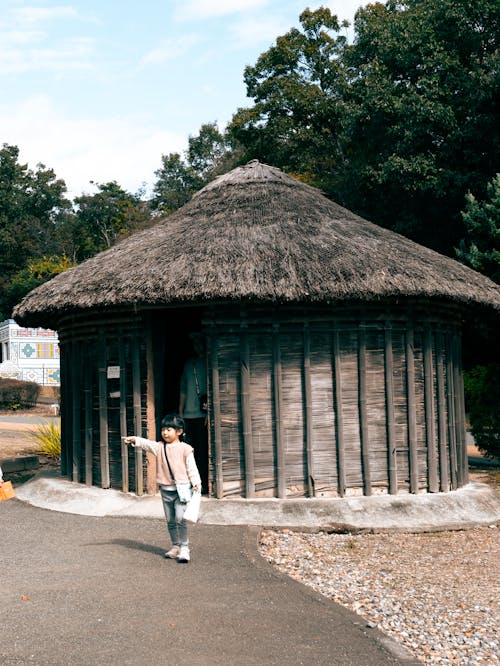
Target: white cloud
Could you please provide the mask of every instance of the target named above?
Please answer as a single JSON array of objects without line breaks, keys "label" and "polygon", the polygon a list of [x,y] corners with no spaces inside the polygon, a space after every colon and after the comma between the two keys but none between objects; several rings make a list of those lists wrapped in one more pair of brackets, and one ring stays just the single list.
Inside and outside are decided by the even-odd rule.
[{"label": "white cloud", "polygon": [[23,7],[11,10],[12,15],[17,19],[23,22],[32,23],[37,23],[54,19],[69,18],[77,17],[77,12],[72,6],[60,6],[58,7]]},{"label": "white cloud", "polygon": [[[31,71],[45,71],[60,72],[77,69],[85,69],[90,67],[90,57],[93,51],[94,41],[89,38],[77,38],[65,40],[61,44],[48,47],[34,45],[27,47],[28,36],[25,32],[25,44],[20,43],[21,35],[16,38],[11,35],[11,39],[5,39],[0,47],[0,73],[17,73]],[[31,39],[35,41],[37,33],[32,33]],[[0,33],[0,39],[4,37]]]},{"label": "white cloud", "polygon": [[146,53],[141,60],[141,64],[163,64],[178,57],[183,55],[188,52],[199,42],[199,38],[193,34],[189,34],[173,39],[164,41],[160,45]]},{"label": "white cloud", "polygon": [[246,19],[233,24],[230,28],[234,41],[239,47],[245,47],[254,45],[259,43],[263,43],[267,46],[273,44],[278,36],[284,34],[289,31],[292,26],[287,22],[282,19],[267,17],[260,18],[253,18]]},{"label": "white cloud", "polygon": [[327,0],[321,4],[326,7],[329,8],[333,14],[337,15],[340,21],[347,19],[351,24],[357,10],[362,6],[366,6],[368,4],[368,0]]},{"label": "white cloud", "polygon": [[46,36],[45,32],[38,30],[13,30],[4,32],[0,31],[0,43],[6,46],[18,46],[35,43],[43,40]]},{"label": "white cloud", "polygon": [[176,18],[183,20],[201,19],[222,16],[260,8],[268,4],[268,0],[182,0],[178,5],[176,11]]},{"label": "white cloud", "polygon": [[89,67],[89,57],[93,50],[95,40],[85,37],[65,37],[64,32],[50,33],[45,23],[53,19],[73,19],[79,16],[73,7],[26,7],[12,8],[0,18],[0,73],[19,73],[33,71],[61,72],[65,70],[83,69]]},{"label": "white cloud", "polygon": [[187,140],[184,135],[166,131],[152,123],[148,117],[131,116],[78,118],[67,117],[57,109],[54,103],[47,96],[37,96],[26,100],[13,109],[0,106],[0,142],[18,146],[20,150],[20,163],[27,162],[32,169],[40,162],[53,169],[57,177],[65,180],[71,198],[85,192],[93,191],[90,180],[101,183],[115,180],[126,189],[135,193],[144,181],[150,185],[155,181],[154,171],[161,167],[161,155],[171,152],[182,152],[186,147]]}]

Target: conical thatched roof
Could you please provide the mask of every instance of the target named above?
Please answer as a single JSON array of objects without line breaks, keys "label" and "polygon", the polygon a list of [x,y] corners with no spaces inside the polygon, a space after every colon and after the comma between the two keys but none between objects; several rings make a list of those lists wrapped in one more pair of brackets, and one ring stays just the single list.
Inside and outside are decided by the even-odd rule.
[{"label": "conical thatched roof", "polygon": [[216,179],[197,193],[192,200],[172,215],[146,230],[132,235],[116,245],[35,289],[17,306],[14,315],[18,321],[30,325],[53,325],[64,314],[98,307],[248,300],[263,302],[319,302],[360,299],[366,301],[403,296],[441,298],[463,303],[478,303],[500,309],[500,289],[493,282],[457,262],[365,220],[329,200],[316,189],[302,183],[275,168],[253,161]]}]

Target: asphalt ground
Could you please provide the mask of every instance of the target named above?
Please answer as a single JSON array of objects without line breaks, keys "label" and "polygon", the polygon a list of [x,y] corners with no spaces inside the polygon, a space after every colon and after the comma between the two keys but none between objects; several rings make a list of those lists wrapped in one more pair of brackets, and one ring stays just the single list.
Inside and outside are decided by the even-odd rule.
[{"label": "asphalt ground", "polygon": [[0,504],[0,662],[1,666],[146,665],[272,665],[385,666],[419,664],[376,629],[367,627],[362,618],[276,571],[259,556],[257,547],[258,527],[198,525],[191,528],[192,562],[187,565],[162,558],[168,542],[164,520],[143,518],[92,517],[44,510],[13,499]]}]

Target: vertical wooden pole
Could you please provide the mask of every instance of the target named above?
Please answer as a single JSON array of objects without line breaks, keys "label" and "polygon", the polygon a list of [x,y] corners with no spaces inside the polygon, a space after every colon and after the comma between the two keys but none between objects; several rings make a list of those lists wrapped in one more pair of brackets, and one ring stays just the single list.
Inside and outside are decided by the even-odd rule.
[{"label": "vertical wooden pole", "polygon": [[335,407],[335,427],[337,462],[337,490],[340,497],[344,497],[346,489],[345,449],[344,436],[344,425],[343,416],[342,393],[341,360],[339,333],[338,329],[334,329],[332,338],[333,354],[333,371],[334,385]]},{"label": "vertical wooden pole", "polygon": [[306,467],[308,496],[315,497],[315,488],[313,454],[312,448],[313,444],[312,419],[312,398],[311,375],[310,342],[310,334],[309,325],[306,321],[304,325],[304,335],[303,342],[304,348],[303,363],[303,371],[305,395],[305,411],[306,433]]},{"label": "vertical wooden pole", "polygon": [[255,497],[255,482],[254,459],[251,415],[250,392],[250,365],[249,352],[248,333],[246,329],[243,325],[240,331],[240,371],[241,393],[240,399],[241,411],[242,432],[244,449],[245,469],[245,497],[250,498]]},{"label": "vertical wooden pole", "polygon": [[[133,398],[133,411],[134,431],[136,435],[142,436],[142,420],[141,397],[140,357],[138,337],[134,334],[132,341],[132,376]],[[137,447],[134,449],[136,474],[135,475],[135,490],[137,495],[141,496],[143,493],[143,459],[142,450]]]},{"label": "vertical wooden pole", "polygon": [[431,329],[427,327],[424,333],[424,401],[426,432],[427,456],[428,488],[429,492],[433,493],[438,492],[439,488],[438,477],[438,463],[436,442],[435,421],[435,406],[433,372],[432,337]]},{"label": "vertical wooden pole", "polygon": [[219,499],[224,496],[223,485],[222,437],[221,419],[220,389],[218,356],[217,349],[217,337],[215,328],[213,328],[210,335],[210,347],[209,351],[211,360],[212,394],[213,426],[214,439],[215,465],[215,474],[216,496]]},{"label": "vertical wooden pole", "polygon": [[457,360],[456,359],[458,374],[456,391],[458,392],[460,399],[460,427],[461,439],[463,443],[462,449],[463,455],[463,460],[462,467],[463,473],[462,482],[463,486],[469,482],[468,463],[466,431],[466,416],[464,390],[463,377],[461,338],[458,332],[456,338]]},{"label": "vertical wooden pole", "polygon": [[[147,372],[147,393],[146,410],[147,432],[147,438],[151,440],[156,440],[156,423],[155,400],[155,383],[154,340],[152,322],[152,317],[147,318],[147,346],[146,350]],[[147,494],[152,495],[156,494],[157,487],[156,478],[156,458],[153,453],[147,452],[146,455],[147,461],[146,490]]]},{"label": "vertical wooden pole", "polygon": [[102,332],[99,337],[99,351],[98,376],[99,398],[99,426],[100,448],[101,486],[104,488],[110,488],[110,482],[109,457],[108,434],[107,394],[107,366],[106,341]]},{"label": "vertical wooden pole", "polygon": [[84,379],[84,424],[85,470],[85,484],[91,486],[93,482],[93,424],[92,386],[93,372],[95,365],[91,351],[92,341],[86,342],[85,356]]},{"label": "vertical wooden pole", "polygon": [[414,333],[413,326],[409,325],[405,338],[406,340],[406,362],[407,370],[406,374],[407,382],[406,390],[407,396],[407,421],[408,433],[409,455],[410,481],[410,493],[418,493],[418,465],[417,442],[416,415],[415,382],[414,351]]},{"label": "vertical wooden pole", "polygon": [[70,382],[68,356],[69,348],[69,344],[64,341],[61,334],[59,345],[60,349],[60,379],[61,383],[60,390],[61,439],[61,475],[71,477],[72,471],[72,467],[70,458],[71,452],[70,442],[72,413],[69,408],[69,390]]},{"label": "vertical wooden pole", "polygon": [[448,462],[447,447],[446,410],[445,385],[444,350],[444,336],[440,332],[436,337],[437,369],[436,367],[438,402],[438,444],[439,458],[440,480],[440,488],[441,492],[446,492],[449,488]]},{"label": "vertical wooden pole", "polygon": [[81,368],[79,348],[79,342],[73,341],[71,345],[71,363],[72,367],[71,380],[72,408],[72,456],[71,477],[74,482],[80,482],[79,476],[81,453],[81,420],[80,415],[81,393],[80,379],[81,377]]},{"label": "vertical wooden pole", "polygon": [[[126,341],[122,339],[119,346],[120,383],[120,438],[128,436],[127,427],[127,386]],[[129,479],[128,446],[123,443],[123,439],[121,439],[121,461],[122,483],[122,491],[126,493],[129,492]]]},{"label": "vertical wooden pole", "polygon": [[277,480],[277,490],[279,498],[284,498],[286,493],[285,445],[283,438],[283,432],[281,420],[282,416],[282,375],[281,358],[280,341],[279,324],[273,324],[273,395],[276,435]]},{"label": "vertical wooden pole", "polygon": [[447,400],[448,422],[448,434],[451,484],[452,489],[458,488],[457,469],[456,425],[454,387],[453,376],[453,352],[451,339],[451,335],[447,333],[445,338],[446,342],[446,377],[447,391],[446,396]]},{"label": "vertical wooden pole", "polygon": [[456,333],[452,335],[451,342],[453,353],[453,374],[454,396],[454,408],[456,427],[457,461],[457,482],[459,487],[465,486],[468,469],[465,436],[465,415],[462,409],[461,373],[460,342],[459,337]]},{"label": "vertical wooden pole", "polygon": [[[155,318],[156,324],[156,329],[154,325],[153,318],[151,316],[151,322],[153,341],[153,349],[155,369],[154,376],[154,397],[155,413],[156,431],[152,439],[156,439],[160,437],[161,421],[164,415],[165,395],[165,375],[168,371],[165,362],[167,352],[165,336],[163,332],[158,326],[158,322]],[[175,411],[178,409],[178,404],[176,404]]]},{"label": "vertical wooden pole", "polygon": [[386,424],[387,446],[389,494],[397,494],[397,459],[396,448],[395,425],[394,390],[394,376],[392,334],[392,325],[390,321],[386,321],[385,326],[384,372],[385,392]]},{"label": "vertical wooden pole", "polygon": [[358,328],[358,395],[359,421],[361,452],[361,458],[363,474],[363,481],[364,495],[368,496],[372,495],[370,460],[367,409],[366,366],[366,340],[365,323],[361,322]]}]

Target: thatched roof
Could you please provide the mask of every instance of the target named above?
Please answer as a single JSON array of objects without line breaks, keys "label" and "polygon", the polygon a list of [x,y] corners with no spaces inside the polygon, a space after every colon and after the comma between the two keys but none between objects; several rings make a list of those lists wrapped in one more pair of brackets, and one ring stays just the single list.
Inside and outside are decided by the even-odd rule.
[{"label": "thatched roof", "polygon": [[477,303],[500,309],[500,289],[492,281],[455,261],[417,244],[400,235],[372,224],[326,198],[318,190],[300,182],[275,168],[253,161],[220,177],[203,188],[183,207],[151,228],[130,236],[114,246],[33,290],[15,309],[15,320],[28,325],[54,325],[62,315],[105,306],[116,307],[232,301],[317,303],[358,299],[368,301],[397,297],[431,297],[462,303]]}]

